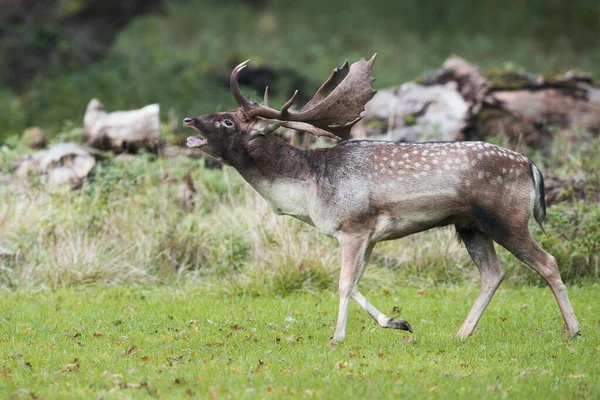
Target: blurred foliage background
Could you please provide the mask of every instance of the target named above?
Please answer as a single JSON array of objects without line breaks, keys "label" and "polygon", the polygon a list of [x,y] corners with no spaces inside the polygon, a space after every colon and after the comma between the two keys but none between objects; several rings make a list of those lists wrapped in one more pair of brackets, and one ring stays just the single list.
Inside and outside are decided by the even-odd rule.
[{"label": "blurred foliage background", "polygon": [[88,100],[96,96],[111,110],[136,108],[148,103],[159,102],[164,118],[172,107],[180,115],[205,113],[234,106],[226,82],[231,65],[251,57],[254,64],[292,72],[278,82],[280,99],[288,95],[300,81],[304,93],[311,90],[345,59],[357,59],[379,52],[375,87],[381,88],[402,83],[440,65],[448,55],[457,54],[484,68],[501,67],[545,73],[576,68],[598,75],[600,68],[600,3],[596,0],[465,1],[375,0],[284,1],[280,0],[73,0],[13,0],[0,3],[0,143],[12,134],[20,134],[27,126],[38,125],[55,135],[68,120],[80,124]]}]

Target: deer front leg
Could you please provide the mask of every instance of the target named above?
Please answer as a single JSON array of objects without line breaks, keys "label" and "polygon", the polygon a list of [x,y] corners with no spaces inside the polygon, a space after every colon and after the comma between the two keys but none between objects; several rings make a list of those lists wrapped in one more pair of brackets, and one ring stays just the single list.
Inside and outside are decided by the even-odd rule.
[{"label": "deer front leg", "polygon": [[389,328],[407,330],[412,332],[410,325],[405,321],[401,319],[395,319],[388,317],[371,304],[358,290],[357,285],[363,274],[371,252],[374,246],[368,239],[368,235],[344,234],[340,234],[338,238],[341,246],[342,260],[342,264],[339,283],[339,293],[340,299],[338,315],[333,341],[338,342],[344,340],[346,335],[346,326],[349,302],[350,298],[354,299],[379,325],[385,328]]}]

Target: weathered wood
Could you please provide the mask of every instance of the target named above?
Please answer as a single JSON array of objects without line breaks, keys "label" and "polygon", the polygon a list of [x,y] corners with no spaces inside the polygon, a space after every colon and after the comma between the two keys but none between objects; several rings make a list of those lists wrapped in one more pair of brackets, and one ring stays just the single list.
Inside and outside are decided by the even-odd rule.
[{"label": "weathered wood", "polygon": [[480,113],[473,116],[471,128],[465,132],[465,138],[482,139],[495,134],[502,134],[515,141],[522,141],[533,147],[545,148],[553,136],[566,134],[577,129],[583,130],[596,137],[600,132],[600,88],[594,86],[592,80],[587,76],[571,72],[561,75],[546,77],[530,74],[492,71],[488,75],[491,85],[489,90],[483,101]]},{"label": "weathered wood", "polygon": [[483,71],[459,57],[450,57],[440,69],[429,73],[414,83],[407,83],[399,87],[379,91],[366,107],[362,123],[356,126],[353,132],[354,137],[384,138],[403,141],[430,140],[485,140],[488,136],[504,135],[514,142],[523,142],[535,148],[545,148],[554,135],[568,133],[580,128],[592,135],[600,134],[600,87],[596,86],[588,75],[571,72],[548,77],[531,74],[497,70]]},{"label": "weathered wood", "polygon": [[103,150],[111,150],[118,153],[123,152],[136,152],[141,149],[147,149],[153,151],[157,151],[160,145],[160,120],[158,104],[151,104],[137,110],[106,112],[102,103],[96,99],[92,99],[88,104],[84,118],[85,139],[90,146]]},{"label": "weathered wood", "polygon": [[405,142],[431,140],[455,140],[468,119],[469,105],[458,92],[455,84],[440,85],[428,87],[410,82],[398,87],[379,91],[365,107],[363,118],[354,128],[352,133],[354,137],[367,137],[371,139],[401,141]]},{"label": "weathered wood", "polygon": [[25,178],[31,173],[39,175],[51,186],[56,186],[69,185],[74,189],[81,187],[83,183],[96,164],[96,160],[91,150],[74,143],[63,143],[54,146],[46,150],[39,151],[19,161],[16,173],[17,178]]}]

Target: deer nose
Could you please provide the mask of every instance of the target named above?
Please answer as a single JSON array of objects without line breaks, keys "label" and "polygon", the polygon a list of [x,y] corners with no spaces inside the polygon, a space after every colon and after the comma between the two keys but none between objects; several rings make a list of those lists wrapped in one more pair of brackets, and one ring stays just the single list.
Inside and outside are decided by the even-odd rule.
[{"label": "deer nose", "polygon": [[187,117],[183,119],[183,124],[187,125],[192,123],[194,119]]}]

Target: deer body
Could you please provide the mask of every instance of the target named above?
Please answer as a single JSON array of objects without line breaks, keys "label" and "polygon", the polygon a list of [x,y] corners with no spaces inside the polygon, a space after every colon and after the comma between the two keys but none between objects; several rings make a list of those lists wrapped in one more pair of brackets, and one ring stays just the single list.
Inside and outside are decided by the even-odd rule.
[{"label": "deer body", "polygon": [[[515,152],[484,142],[402,143],[371,141],[348,141],[329,149],[299,150],[272,135],[257,141],[262,151],[257,154],[250,154],[246,165],[231,165],[267,200],[276,214],[293,216],[318,228],[322,233],[337,237],[340,231],[365,230],[374,242],[399,238],[438,226],[454,223],[472,223],[480,226],[486,221],[478,221],[476,214],[484,206],[491,207],[500,213],[507,211],[512,214],[516,211],[511,203],[530,205],[534,198],[533,166],[529,159]],[[485,192],[488,204],[477,205],[480,192]],[[522,218],[530,218],[529,210],[523,210]]]},{"label": "deer body", "polygon": [[[382,327],[413,331],[405,320],[391,318],[382,313],[359,292],[358,285],[376,242],[399,238],[435,227],[453,224],[481,274],[482,280],[481,291],[457,335],[460,339],[470,336],[504,276],[504,272],[495,253],[493,242],[500,244],[541,275],[549,285],[557,301],[568,331],[572,335],[578,334],[579,326],[553,257],[536,244],[529,231],[528,222],[533,217],[541,226],[545,213],[542,174],[527,157],[513,151],[483,142],[399,143],[374,141],[346,141],[327,149],[301,150],[268,133],[282,125],[323,136],[347,136],[349,127],[359,119],[360,111],[373,92],[370,88],[373,57],[367,64],[364,60],[336,71],[307,104],[298,113],[287,112],[296,95],[278,111],[246,100],[237,87],[237,76],[245,63],[234,69],[231,80],[232,92],[241,107],[231,111],[184,119],[184,125],[198,130],[204,137],[188,137],[188,145],[200,148],[235,168],[268,202],[276,213],[290,215],[314,226],[320,231],[337,239],[340,243],[342,263],[339,284],[340,303],[333,341],[345,339],[349,299],[353,299]],[[356,102],[341,100],[347,92],[358,93]]]}]

